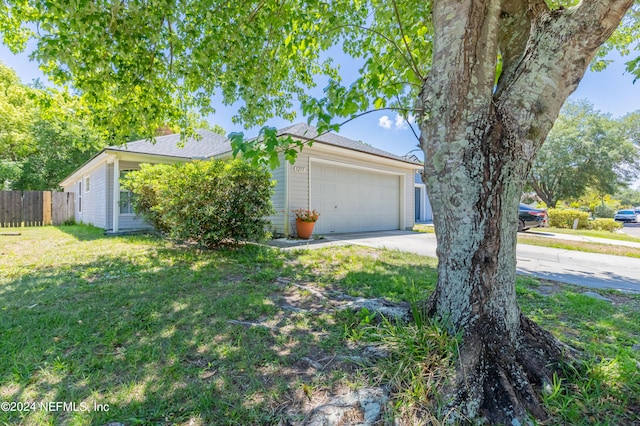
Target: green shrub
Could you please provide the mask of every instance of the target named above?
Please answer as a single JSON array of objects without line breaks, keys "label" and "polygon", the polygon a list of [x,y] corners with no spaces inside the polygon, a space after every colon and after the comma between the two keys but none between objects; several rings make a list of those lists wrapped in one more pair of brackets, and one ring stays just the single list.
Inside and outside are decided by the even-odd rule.
[{"label": "green shrub", "polygon": [[548,219],[550,227],[567,228],[573,228],[574,221],[578,218],[578,229],[588,229],[588,222],[589,214],[580,210],[568,209],[548,209]]},{"label": "green shrub", "polygon": [[203,247],[212,247],[227,243],[235,243],[239,241],[258,241],[267,238],[268,215],[274,213],[271,202],[272,188],[271,174],[267,171],[250,165],[240,160],[229,161],[211,160],[193,162],[177,165],[169,165],[143,166],[140,171],[130,173],[123,185],[134,193],[133,203],[136,213],[143,217],[159,230],[167,234],[173,240],[194,242]]},{"label": "green shrub", "polygon": [[178,173],[178,167],[169,165],[158,165],[142,164],[140,170],[129,172],[121,184],[122,188],[132,191],[134,195],[131,200],[136,214],[142,217],[157,230],[163,233],[169,233],[170,229],[169,223],[165,222],[162,212],[162,206],[159,202],[159,192],[168,192],[167,187],[167,183],[173,180],[173,176]]},{"label": "green shrub", "polygon": [[591,229],[596,230],[604,230],[612,232],[623,228],[623,224],[612,219],[606,218],[601,218],[593,220],[589,224]]},{"label": "green shrub", "polygon": [[593,208],[594,217],[599,218],[608,218],[613,219],[614,216],[617,210],[616,208],[607,204],[598,204]]}]

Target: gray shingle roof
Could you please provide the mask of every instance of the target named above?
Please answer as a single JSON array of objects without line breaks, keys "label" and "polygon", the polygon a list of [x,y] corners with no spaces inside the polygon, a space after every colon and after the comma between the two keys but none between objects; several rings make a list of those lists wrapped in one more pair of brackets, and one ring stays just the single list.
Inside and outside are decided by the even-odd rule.
[{"label": "gray shingle roof", "polygon": [[[180,134],[175,134],[157,137],[154,144],[148,140],[142,140],[130,142],[123,146],[111,146],[106,149],[118,151],[197,159],[204,159],[231,152],[230,140],[225,137],[205,130],[195,131],[202,137],[199,141],[190,137],[184,142],[184,146],[180,147]],[[334,133],[325,133],[319,136],[316,128],[304,123],[298,123],[278,130],[278,137],[287,135],[306,140],[313,140],[318,142],[401,161],[412,164],[422,165],[415,157],[409,158],[396,155],[355,140],[349,139]]]},{"label": "gray shingle roof", "polygon": [[354,150],[396,160],[418,165],[423,165],[414,155],[410,158],[400,156],[374,147],[358,141],[352,140],[331,132],[318,136],[318,132],[316,128],[304,123],[298,123],[291,126],[278,130],[278,136],[289,135],[303,139],[312,140],[336,146]]},{"label": "gray shingle roof", "polygon": [[111,146],[106,149],[117,151],[148,154],[195,159],[204,159],[217,156],[231,151],[231,147],[229,139],[221,135],[205,130],[198,130],[195,132],[202,137],[198,140],[194,138],[189,138],[184,141],[184,145],[180,145],[180,134],[172,134],[155,138],[155,144],[148,140],[142,140],[130,142],[122,146]]}]

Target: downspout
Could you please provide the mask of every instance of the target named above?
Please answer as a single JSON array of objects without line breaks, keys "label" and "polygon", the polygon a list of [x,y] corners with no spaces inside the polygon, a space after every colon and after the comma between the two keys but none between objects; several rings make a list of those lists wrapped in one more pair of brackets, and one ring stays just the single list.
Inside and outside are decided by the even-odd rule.
[{"label": "downspout", "polygon": [[290,234],[290,220],[289,213],[290,209],[289,204],[289,170],[290,166],[289,162],[285,160],[284,162],[285,166],[285,176],[284,183],[285,181],[284,196],[284,234],[285,238],[289,238]]},{"label": "downspout", "polygon": [[119,230],[119,221],[120,199],[119,164],[119,158],[116,153],[114,156],[113,171],[113,216],[112,220],[113,222],[112,232],[116,234]]}]

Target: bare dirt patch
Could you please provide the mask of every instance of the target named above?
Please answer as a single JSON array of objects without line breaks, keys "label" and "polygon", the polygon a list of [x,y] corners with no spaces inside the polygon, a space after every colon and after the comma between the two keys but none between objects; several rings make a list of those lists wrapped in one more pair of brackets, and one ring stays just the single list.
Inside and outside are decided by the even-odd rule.
[{"label": "bare dirt patch", "polygon": [[[270,319],[254,323],[242,321],[229,321],[235,324],[250,327],[264,327],[277,338],[273,349],[284,358],[282,369],[270,373],[288,377],[290,391],[285,405],[282,400],[274,410],[284,411],[293,424],[312,425],[323,425],[327,424],[342,425],[354,424],[371,425],[378,423],[381,417],[388,409],[389,389],[370,386],[363,382],[354,391],[353,380],[365,380],[361,372],[377,358],[384,355],[374,348],[362,347],[342,342],[337,345],[328,347],[322,343],[330,337],[324,328],[317,326],[319,316],[323,316],[325,321],[331,321],[332,315],[343,309],[359,310],[365,308],[374,313],[379,305],[382,316],[395,309],[407,317],[409,308],[403,304],[396,305],[382,299],[356,299],[340,292],[320,287],[311,282],[301,282],[280,278],[276,281],[281,289],[271,295],[271,299],[281,310]],[[351,376],[350,380],[332,380]],[[266,371],[265,380],[270,376]]]}]

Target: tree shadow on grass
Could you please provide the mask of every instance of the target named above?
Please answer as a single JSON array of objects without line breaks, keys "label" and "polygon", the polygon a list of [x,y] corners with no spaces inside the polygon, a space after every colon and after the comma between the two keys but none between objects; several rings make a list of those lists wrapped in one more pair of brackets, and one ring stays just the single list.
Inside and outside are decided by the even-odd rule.
[{"label": "tree shadow on grass", "polygon": [[215,252],[160,248],[153,255],[131,261],[118,256],[104,255],[89,263],[76,265],[69,271],[46,270],[27,273],[0,286],[0,297],[6,302],[0,314],[0,375],[0,395],[3,401],[47,403],[52,402],[69,403],[49,411],[38,406],[35,412],[1,412],[0,422],[36,424],[104,424],[115,421],[127,424],[224,423],[253,424],[277,422],[283,414],[276,403],[291,394],[289,387],[298,380],[293,371],[287,377],[288,353],[304,353],[315,342],[285,338],[266,327],[247,327],[227,321],[259,322],[280,312],[269,296],[278,289],[274,278],[287,273],[282,255],[275,250],[249,246],[241,249]]},{"label": "tree shadow on grass", "polygon": [[[0,422],[31,424],[106,424],[113,421],[128,424],[268,424],[301,420],[305,398],[302,383],[316,385],[323,393],[331,392],[334,371],[312,371],[301,361],[305,357],[316,361],[325,353],[348,350],[345,340],[349,331],[337,318],[323,315],[321,306],[315,311],[289,313],[277,304],[287,282],[307,282],[327,298],[339,291],[362,297],[385,297],[393,301],[410,301],[427,297],[435,285],[436,269],[405,254],[367,249],[332,248],[323,253],[320,261],[332,263],[319,269],[315,263],[302,261],[303,253],[288,253],[253,245],[230,250],[204,251],[150,244],[142,254],[126,248],[119,253],[97,256],[94,261],[58,267],[30,269],[0,284],[0,335],[0,399],[11,402],[64,403],[68,406],[50,405],[48,410],[0,412]],[[356,262],[344,272],[341,262]]]}]

